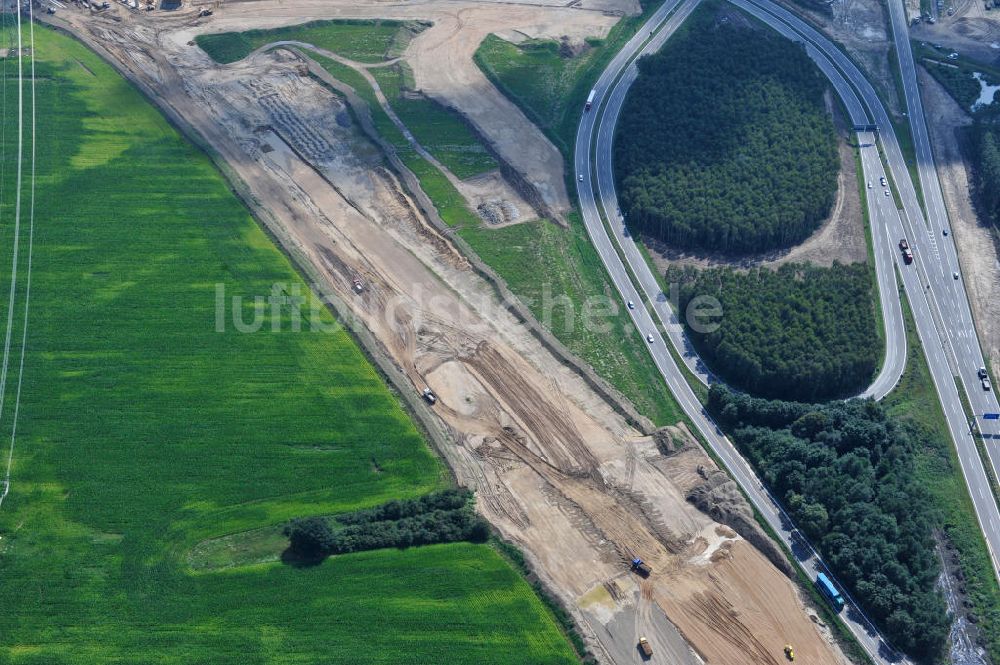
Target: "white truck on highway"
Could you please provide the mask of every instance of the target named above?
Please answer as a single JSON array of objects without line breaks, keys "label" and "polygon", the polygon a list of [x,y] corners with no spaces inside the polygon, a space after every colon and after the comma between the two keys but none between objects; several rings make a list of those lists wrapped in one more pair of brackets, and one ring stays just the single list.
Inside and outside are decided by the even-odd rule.
[{"label": "white truck on highway", "polygon": [[585,106],[585,111],[589,111],[591,108],[596,96],[596,89],[592,89],[589,94],[586,101]]}]

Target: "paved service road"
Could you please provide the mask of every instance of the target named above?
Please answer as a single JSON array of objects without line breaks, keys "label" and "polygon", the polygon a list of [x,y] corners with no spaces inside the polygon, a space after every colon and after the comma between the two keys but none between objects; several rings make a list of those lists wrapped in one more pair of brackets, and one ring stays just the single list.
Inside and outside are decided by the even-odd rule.
[{"label": "paved service road", "polygon": [[[582,214],[590,236],[612,280],[625,300],[639,303],[643,301],[601,219],[595,198],[593,165],[591,155],[596,130],[598,141],[602,132],[610,132],[617,113],[600,112],[605,100],[623,100],[627,86],[611,88],[637,55],[657,50],[698,4],[699,0],[666,0],[663,6],[625,46],[602,74],[595,87],[596,95],[593,109],[583,115],[577,136],[575,155],[576,173],[583,176],[578,187]],[[659,331],[652,314],[669,322],[669,311],[659,296],[650,299],[656,307],[653,312],[641,305],[627,311],[643,336],[652,335],[654,340],[648,347],[654,362],[677,401],[763,517],[795,555],[799,563],[811,578],[821,571],[829,572],[813,548],[802,539],[783,510],[771,496],[732,444],[711,419],[686,381]],[[881,663],[905,662],[889,647],[852,602],[841,617],[872,658]],[[609,180],[610,164],[598,163],[598,179]],[[657,286],[645,285],[655,289],[654,296],[659,292]]]}]

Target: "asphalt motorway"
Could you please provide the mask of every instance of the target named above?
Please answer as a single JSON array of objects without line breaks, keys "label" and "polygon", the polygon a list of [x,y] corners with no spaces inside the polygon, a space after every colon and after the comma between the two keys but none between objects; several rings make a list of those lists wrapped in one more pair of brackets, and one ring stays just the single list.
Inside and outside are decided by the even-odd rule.
[{"label": "asphalt motorway", "polygon": [[[943,341],[947,349],[952,371],[958,378],[967,396],[978,430],[982,433],[987,456],[995,478],[1000,467],[1000,420],[984,420],[984,413],[1000,414],[1000,404],[994,391],[984,389],[977,373],[978,368],[985,366],[973,318],[964,287],[956,248],[951,237],[949,220],[937,174],[923,110],[904,8],[900,0],[890,0],[889,5],[892,28],[916,156],[917,170],[927,214],[926,219],[928,237],[933,241],[928,244],[933,253],[927,257],[928,284],[945,329]],[[992,540],[995,566],[1000,552],[1000,541]],[[975,490],[990,494],[989,485]]]},{"label": "asphalt motorway", "polygon": [[[889,117],[875,90],[853,62],[827,38],[789,11],[768,0],[750,0],[753,4],[796,31],[833,61],[860,95],[877,127],[885,159],[903,206],[899,238],[906,237],[913,250],[915,260],[911,266],[899,265],[932,376],[958,455],[968,490],[990,554],[995,573],[1000,576],[1000,512],[991,491],[985,468],[979,456],[955,382],[955,375],[959,378],[976,414],[999,413],[995,395],[982,389],[975,374],[984,363],[961,278],[956,252],[949,236],[942,235],[949,227],[930,150],[911,57],[907,68],[904,54],[901,64],[908,99],[912,100],[914,112],[909,114],[916,126],[914,133],[917,155],[921,184],[927,198],[930,224],[926,221]],[[1000,460],[1000,451],[997,447],[998,428],[986,428],[986,447],[995,473]],[[896,32],[898,17],[893,23],[897,49],[910,53],[905,23],[903,37]]]},{"label": "asphalt motorway", "polygon": [[[584,177],[577,181],[581,210],[588,232],[612,280],[625,300],[638,304],[628,312],[637,328],[645,335],[652,335],[654,340],[648,347],[655,364],[678,403],[775,533],[794,554],[798,563],[812,579],[819,572],[829,572],[817,553],[798,533],[790,519],[764,487],[751,468],[707,413],[687,382],[660,333],[651,311],[646,308],[600,217],[595,196],[591,154],[599,117],[613,124],[613,118],[599,111],[616,81],[638,53],[657,50],[694,9],[700,0],[667,0],[664,4],[623,48],[604,71],[595,86],[596,98],[592,111],[583,114],[575,146],[575,171]],[[840,617],[873,659],[880,663],[906,662],[889,647],[852,601]],[[624,98],[627,85],[614,94]]]}]

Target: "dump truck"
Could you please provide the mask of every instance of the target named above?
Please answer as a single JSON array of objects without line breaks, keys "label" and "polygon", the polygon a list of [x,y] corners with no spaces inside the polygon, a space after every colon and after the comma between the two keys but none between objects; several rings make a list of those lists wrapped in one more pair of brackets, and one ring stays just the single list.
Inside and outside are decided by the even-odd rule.
[{"label": "dump truck", "polygon": [[592,89],[589,94],[585,103],[585,111],[591,110],[594,101],[596,96],[596,89]]},{"label": "dump truck", "polygon": [[638,574],[643,577],[648,577],[651,572],[651,568],[640,558],[633,558],[631,564],[631,569]]},{"label": "dump truck", "polygon": [[431,405],[435,404],[437,399],[436,396],[431,389],[428,387],[422,391],[422,397]]},{"label": "dump truck", "polygon": [[904,259],[904,263],[908,264],[912,263],[913,259],[912,251],[909,246],[907,240],[904,238],[899,241],[899,247],[902,253]]},{"label": "dump truck", "polygon": [[646,637],[640,637],[638,643],[638,647],[642,654],[644,658],[649,659],[653,654],[652,649]]},{"label": "dump truck", "polygon": [[362,281],[359,276],[352,279],[353,288],[356,293],[362,293],[364,286]]}]

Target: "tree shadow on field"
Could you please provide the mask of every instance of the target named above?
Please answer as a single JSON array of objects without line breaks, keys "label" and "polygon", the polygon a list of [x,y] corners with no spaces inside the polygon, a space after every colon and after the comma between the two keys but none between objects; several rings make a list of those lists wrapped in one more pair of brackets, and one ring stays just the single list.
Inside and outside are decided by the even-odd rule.
[{"label": "tree shadow on field", "polygon": [[316,554],[308,555],[297,552],[288,546],[281,554],[280,559],[283,564],[296,568],[311,568],[319,565],[329,556],[325,554]]}]

